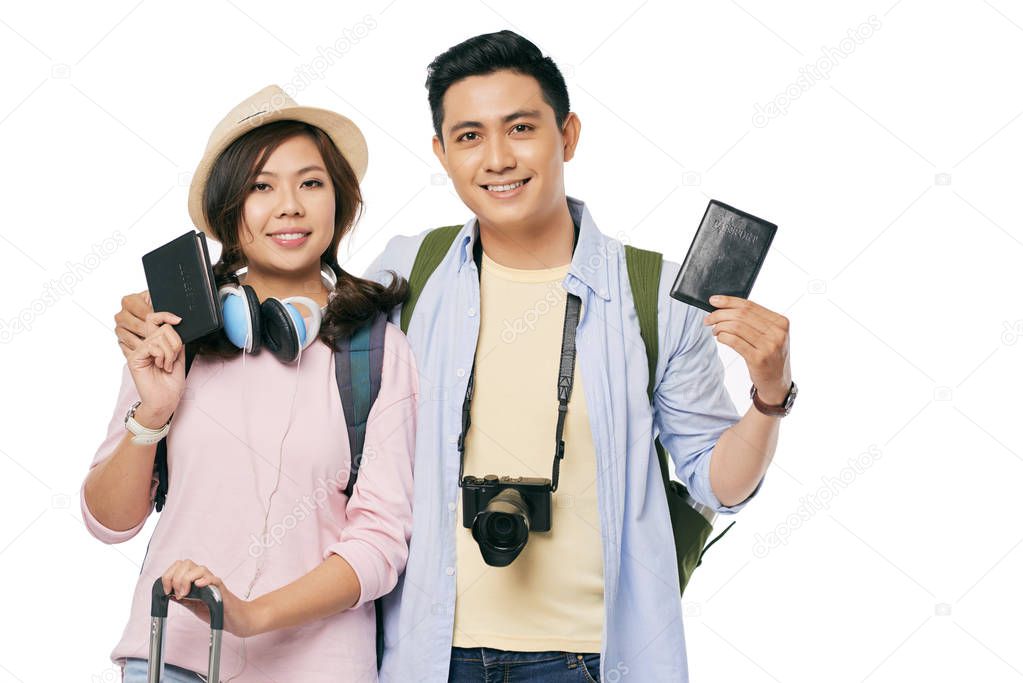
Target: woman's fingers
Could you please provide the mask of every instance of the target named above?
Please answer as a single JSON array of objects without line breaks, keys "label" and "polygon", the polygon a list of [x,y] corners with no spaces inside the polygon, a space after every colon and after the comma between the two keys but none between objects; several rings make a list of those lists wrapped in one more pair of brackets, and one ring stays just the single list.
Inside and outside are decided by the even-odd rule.
[{"label": "woman's fingers", "polygon": [[141,294],[132,294],[121,297],[122,308],[114,316],[117,330],[122,330],[139,338],[145,338],[145,317],[147,313],[152,311],[150,304],[142,298]]},{"label": "woman's fingers", "polygon": [[165,311],[159,312],[151,312],[147,314],[144,320],[144,336],[147,338],[153,334],[163,324],[175,325],[181,322],[181,318],[173,313]]},{"label": "woman's fingers", "polygon": [[184,560],[179,562],[171,582],[174,590],[174,595],[179,599],[184,598],[190,592],[191,586],[191,581],[189,577],[194,570],[196,566],[191,560]]},{"label": "woman's fingers", "polygon": [[163,591],[165,595],[170,595],[173,590],[173,586],[172,581],[176,571],[181,563],[180,561],[176,561],[167,569],[161,577]]}]

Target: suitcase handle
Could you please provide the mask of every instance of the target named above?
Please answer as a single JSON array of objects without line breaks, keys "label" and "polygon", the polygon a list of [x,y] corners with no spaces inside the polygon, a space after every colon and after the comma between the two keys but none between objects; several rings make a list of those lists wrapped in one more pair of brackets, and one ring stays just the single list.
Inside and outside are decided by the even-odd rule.
[{"label": "suitcase handle", "polygon": [[[192,585],[188,594],[185,599],[199,600],[206,604],[210,612],[211,624],[211,629],[223,630],[223,602],[219,592],[214,586],[197,587]],[[154,583],[152,591],[152,600],[151,617],[166,618],[170,596],[164,592],[162,578],[158,578]]]},{"label": "suitcase handle", "polygon": [[[211,630],[209,652],[209,663],[207,677],[211,683],[219,682],[220,655],[224,614],[223,600],[219,590],[214,586],[195,587],[193,583],[188,594],[184,599],[200,600],[209,608]],[[148,665],[148,683],[158,683],[162,667],[164,639],[164,625],[167,614],[170,597],[163,589],[162,578],[156,578],[152,590],[150,649]]]}]

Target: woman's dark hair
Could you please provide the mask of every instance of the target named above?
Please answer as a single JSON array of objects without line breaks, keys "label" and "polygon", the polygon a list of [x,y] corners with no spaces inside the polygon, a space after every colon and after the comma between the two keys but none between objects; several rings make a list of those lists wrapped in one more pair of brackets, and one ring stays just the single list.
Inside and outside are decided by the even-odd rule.
[{"label": "woman's dark hair", "polygon": [[508,70],[537,79],[545,102],[554,110],[556,122],[560,129],[570,111],[569,96],[563,75],[550,57],[545,57],[534,43],[514,32],[506,30],[500,32],[478,35],[450,48],[435,58],[428,67],[426,84],[435,132],[443,143],[442,126],[444,116],[443,98],[447,90],[457,82],[472,76],[485,75],[501,70]]},{"label": "woman's dark hair", "polygon": [[[379,312],[388,312],[407,298],[409,284],[395,273],[389,286],[352,275],[341,268],[336,257],[340,240],[353,228],[362,208],[362,198],[358,180],[350,165],[327,134],[319,128],[299,121],[283,120],[258,127],[233,142],[217,159],[212,168],[203,196],[203,211],[212,236],[222,244],[222,254],[213,268],[216,289],[227,283],[240,284],[236,272],[247,264],[239,239],[244,204],[257,177],[272,154],[282,143],[298,135],[308,136],[317,146],[333,185],[335,202],[335,222],[332,240],[319,259],[332,270],[337,277],[336,295],[328,302],[317,337],[333,348],[336,341],[349,335]],[[226,357],[242,352],[228,340],[223,329],[196,340],[196,352]]]}]

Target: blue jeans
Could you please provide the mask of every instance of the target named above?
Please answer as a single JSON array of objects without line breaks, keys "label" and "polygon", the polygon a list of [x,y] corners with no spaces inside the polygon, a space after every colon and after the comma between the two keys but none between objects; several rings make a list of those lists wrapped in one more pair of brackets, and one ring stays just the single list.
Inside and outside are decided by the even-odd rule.
[{"label": "blue jeans", "polygon": [[547,652],[516,652],[487,648],[465,648],[453,647],[448,683],[594,683],[600,681],[599,671],[600,655],[594,654],[553,651]]},{"label": "blue jeans", "polygon": [[[123,673],[123,683],[147,683],[148,660],[133,658],[127,658]],[[165,683],[198,683],[204,680],[205,676],[201,679],[195,672],[171,665],[165,663],[164,672],[161,681]]]}]

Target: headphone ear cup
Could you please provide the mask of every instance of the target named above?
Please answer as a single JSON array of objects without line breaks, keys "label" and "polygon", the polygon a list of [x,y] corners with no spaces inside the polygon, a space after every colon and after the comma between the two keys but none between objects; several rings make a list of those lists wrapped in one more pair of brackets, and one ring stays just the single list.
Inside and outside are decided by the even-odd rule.
[{"label": "headphone ear cup", "polygon": [[224,285],[219,291],[221,299],[221,307],[224,324],[224,332],[233,345],[250,353],[256,353],[262,345],[259,302],[253,289],[249,285],[233,286]]},{"label": "headphone ear cup", "polygon": [[245,299],[251,324],[252,334],[250,353],[256,353],[262,348],[263,328],[260,303],[254,289],[248,285],[242,285],[241,287],[245,295]]},{"label": "headphone ear cup", "polygon": [[262,325],[263,331],[263,342],[273,355],[283,362],[288,363],[293,362],[297,357],[301,347],[299,331],[292,316],[287,309],[285,304],[274,298],[269,298],[261,304]]}]

